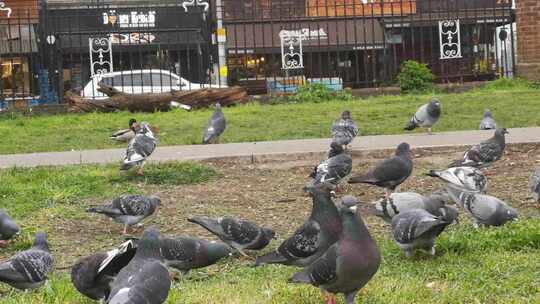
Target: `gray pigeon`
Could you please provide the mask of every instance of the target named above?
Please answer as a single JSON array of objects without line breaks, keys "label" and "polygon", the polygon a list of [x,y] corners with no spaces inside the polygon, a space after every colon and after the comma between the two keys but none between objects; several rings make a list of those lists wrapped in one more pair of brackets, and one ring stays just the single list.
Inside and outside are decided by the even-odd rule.
[{"label": "gray pigeon", "polygon": [[529,185],[534,199],[536,202],[540,202],[540,167],[538,167],[535,171],[530,177],[529,181]]},{"label": "gray pigeon", "polygon": [[403,192],[401,193],[392,193],[389,198],[384,198],[374,202],[369,209],[370,213],[375,215],[381,218],[387,222],[391,222],[393,217],[408,210],[417,209],[422,209],[438,216],[439,209],[447,203],[447,197],[443,195],[434,194],[427,197],[417,193],[411,192]]},{"label": "gray pigeon", "polygon": [[0,209],[0,246],[3,246],[7,244],[10,239],[18,233],[19,233],[20,229],[19,227],[12,218],[8,215],[6,211],[2,209]]},{"label": "gray pigeon", "polygon": [[132,226],[140,223],[141,221],[155,213],[161,203],[160,197],[154,196],[150,196],[148,197],[140,195],[124,195],[115,199],[109,204],[101,206],[89,208],[86,212],[103,214],[111,218],[116,222],[124,225],[123,234],[127,234],[128,226]]},{"label": "gray pigeon", "polygon": [[480,124],[480,130],[493,130],[497,129],[497,125],[492,115],[492,112],[488,109],[486,109],[482,120]]},{"label": "gray pigeon", "polygon": [[0,263],[0,282],[3,282],[17,289],[23,290],[34,289],[38,288],[44,284],[48,278],[49,273],[53,270],[53,265],[54,261],[49,249],[47,241],[47,235],[41,231],[35,234],[35,240],[32,248],[21,252],[4,262]]},{"label": "gray pigeon", "polygon": [[394,238],[397,244],[407,257],[410,257],[416,249],[423,249],[430,252],[431,255],[435,255],[435,238],[442,233],[444,229],[458,218],[458,212],[456,208],[452,206],[444,206],[439,209],[440,216],[434,215],[422,209],[412,209],[399,214],[392,219],[392,229]]},{"label": "gray pigeon", "polygon": [[72,283],[79,292],[89,298],[98,301],[103,301],[109,297],[111,290],[110,285],[121,270],[130,263],[136,252],[137,243],[133,240],[128,240],[113,250],[103,253],[97,253],[81,259],[72,267],[71,274]]},{"label": "gray pigeon", "polygon": [[[356,207],[349,208],[343,205],[340,210],[343,230],[338,241],[334,244],[315,262],[293,276],[289,281],[295,283],[304,283],[311,284],[326,292],[333,294],[341,293],[344,294],[346,304],[354,304],[357,293],[362,288],[369,282],[378,270],[381,260],[380,252],[376,243],[371,236],[360,215]],[[328,299],[328,303],[336,303],[333,295]]]},{"label": "gray pigeon", "polygon": [[260,250],[265,248],[275,236],[275,233],[272,229],[261,227],[254,223],[244,220],[227,217],[214,218],[204,217],[193,217],[188,219],[188,221],[199,225],[206,229],[218,237],[224,242],[233,248],[239,251],[242,255],[247,256],[243,250]]},{"label": "gray pigeon", "polygon": [[138,175],[143,175],[143,168],[145,164],[148,157],[153,153],[157,146],[158,141],[147,122],[142,122],[140,129],[133,139],[129,142],[127,150],[120,170],[128,170],[133,167],[139,167]]},{"label": "gray pigeon", "polygon": [[328,248],[337,241],[342,229],[340,216],[335,204],[331,199],[330,186],[327,184],[320,184],[306,189],[313,198],[313,208],[310,216],[304,224],[294,232],[294,234],[283,242],[276,250],[265,255],[257,258],[256,265],[275,263],[287,265],[293,265],[303,267],[309,265],[325,253]]},{"label": "gray pigeon", "polygon": [[352,167],[352,159],[350,155],[346,153],[342,146],[336,143],[331,143],[331,149],[329,153],[329,158],[323,161],[316,167],[314,169],[310,176],[313,180],[312,183],[316,185],[317,184],[328,182],[333,184],[338,185],[341,180],[351,173]]},{"label": "gray pigeon", "polygon": [[161,238],[161,252],[167,266],[175,269],[185,274],[191,270],[206,267],[212,265],[224,258],[231,256],[231,249],[227,244],[220,242],[213,242],[196,238],[181,236],[182,237],[166,238]]},{"label": "gray pigeon", "polygon": [[108,304],[159,304],[164,303],[167,299],[171,284],[169,273],[162,257],[159,231],[152,226],[144,231],[143,238],[139,241],[137,250],[135,255],[128,265],[123,268],[111,284],[111,292],[107,301]]},{"label": "gray pigeon", "polygon": [[215,110],[208,123],[208,125],[203,138],[203,144],[208,144],[218,142],[220,136],[225,130],[226,126],[226,122],[225,117],[222,111],[220,103],[216,103]]},{"label": "gray pigeon", "polygon": [[452,187],[459,190],[464,191],[479,193],[483,193],[487,190],[487,186],[488,182],[486,177],[483,172],[478,169],[471,167],[454,167],[441,171],[430,170],[427,174],[429,176],[438,178],[445,182],[447,186]]},{"label": "gray pigeon", "polygon": [[421,106],[414,115],[404,129],[409,131],[419,127],[428,128],[428,133],[431,134],[432,132],[432,128],[438,121],[441,115],[441,105],[440,101],[436,99],[432,99],[430,102]]},{"label": "gray pigeon", "polygon": [[450,167],[460,167],[467,166],[479,168],[483,168],[488,166],[502,157],[506,146],[505,141],[505,135],[509,132],[504,128],[496,129],[494,136],[487,140],[483,141],[479,144],[472,147],[467,151],[465,153],[462,160],[455,161],[448,166]]},{"label": "gray pigeon", "polygon": [[336,143],[344,148],[352,142],[359,132],[358,128],[354,120],[352,120],[350,111],[347,110],[342,112],[341,118],[333,123],[331,131],[332,135],[332,143]]},{"label": "gray pigeon", "polygon": [[128,123],[129,128],[127,129],[120,130],[114,133],[110,136],[110,139],[120,142],[128,142],[132,140],[135,136],[139,127],[137,123],[136,119],[133,118],[129,120],[129,125]]},{"label": "gray pigeon", "polygon": [[383,161],[378,164],[365,175],[358,175],[350,178],[348,182],[352,184],[357,183],[365,183],[375,185],[386,189],[386,197],[388,198],[391,192],[393,191],[410,176],[413,170],[413,165],[410,147],[408,143],[401,143],[397,148],[394,156]]},{"label": "gray pigeon", "polygon": [[518,214],[516,210],[508,205],[508,204],[497,198],[492,196],[467,192],[463,192],[449,187],[446,188],[448,192],[457,204],[458,204],[473,218],[475,227],[479,227],[480,225],[489,226],[503,226],[507,221],[517,220]]}]

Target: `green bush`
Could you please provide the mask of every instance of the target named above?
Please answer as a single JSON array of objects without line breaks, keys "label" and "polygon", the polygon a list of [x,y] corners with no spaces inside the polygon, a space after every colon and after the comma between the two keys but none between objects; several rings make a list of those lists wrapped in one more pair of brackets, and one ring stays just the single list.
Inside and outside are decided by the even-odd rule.
[{"label": "green bush", "polygon": [[352,95],[349,89],[343,90],[335,93],[325,85],[318,83],[313,84],[305,84],[299,87],[297,93],[289,97],[287,101],[294,103],[300,103],[311,102],[318,103],[333,100],[349,101],[352,100]]},{"label": "green bush", "polygon": [[304,84],[298,88],[298,90],[296,94],[289,97],[289,101],[295,103],[300,103],[311,102],[318,103],[326,101],[333,99],[332,91],[323,84]]},{"label": "green bush", "polygon": [[403,93],[420,93],[428,91],[433,89],[433,75],[430,69],[426,65],[412,60],[408,60],[401,65],[400,72],[398,76],[398,82],[400,86]]}]

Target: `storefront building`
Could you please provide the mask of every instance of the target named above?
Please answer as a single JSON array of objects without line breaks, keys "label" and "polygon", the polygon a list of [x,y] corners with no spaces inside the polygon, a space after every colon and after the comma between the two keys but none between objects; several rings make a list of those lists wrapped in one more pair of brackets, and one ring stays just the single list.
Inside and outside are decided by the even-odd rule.
[{"label": "storefront building", "polygon": [[[296,89],[283,84],[309,82],[338,83],[333,88],[347,87],[356,88],[395,84],[401,63],[410,59],[426,63],[433,70],[437,81],[463,81],[492,79],[499,76],[513,76],[515,52],[514,10],[512,0],[271,0],[255,0],[241,1],[223,0],[224,21],[227,35],[229,78],[230,83],[244,85],[261,94],[265,90]],[[276,89],[275,82],[281,82]]]},{"label": "storefront building", "polygon": [[[208,83],[210,77],[211,55],[210,10],[209,5],[197,5],[191,1],[181,1],[167,0],[151,3],[147,1],[104,1],[94,5],[81,1],[48,0],[42,22],[45,29],[44,37],[46,42],[43,46],[43,53],[55,87],[61,92],[69,90],[81,90],[88,84],[91,77],[100,73],[118,72],[124,76],[114,77],[123,86],[174,86],[174,79],[163,79],[171,75],[162,71],[176,74],[192,83]],[[138,70],[153,70],[152,74],[141,73],[137,76],[125,75]]]},{"label": "storefront building", "polygon": [[38,66],[37,24],[39,20],[38,15],[38,0],[1,0],[0,6],[0,108],[5,108],[6,102],[19,98],[26,98],[33,95],[36,91],[36,73]]}]

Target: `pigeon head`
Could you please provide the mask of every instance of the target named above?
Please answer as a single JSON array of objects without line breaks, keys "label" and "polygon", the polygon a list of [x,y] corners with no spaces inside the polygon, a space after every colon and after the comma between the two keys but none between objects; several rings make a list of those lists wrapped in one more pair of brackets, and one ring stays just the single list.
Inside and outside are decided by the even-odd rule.
[{"label": "pigeon head", "polygon": [[351,119],[351,115],[350,111],[346,110],[342,112],[341,117],[342,119],[347,120]]},{"label": "pigeon head", "polygon": [[206,245],[206,251],[207,255],[206,256],[208,260],[209,263],[214,263],[225,257],[230,256],[232,255],[232,251],[231,247],[226,244],[222,242],[211,241],[213,242],[208,242]]},{"label": "pigeon head", "polygon": [[513,208],[510,208],[510,207],[504,212],[503,216],[506,220],[517,221],[519,216],[517,211]]},{"label": "pigeon head", "polygon": [[505,134],[509,134],[509,133],[506,128],[498,128],[495,132],[495,136],[498,137],[504,137]]},{"label": "pigeon head", "polygon": [[262,233],[263,231],[264,235],[266,235],[268,239],[274,239],[276,234],[275,235],[275,231],[269,228],[267,228],[263,227],[262,229]]},{"label": "pigeon head", "polygon": [[456,207],[449,205],[445,205],[438,209],[438,210],[441,215],[441,219],[450,224],[454,222],[454,221],[458,222],[459,213],[458,209]]},{"label": "pigeon head", "polygon": [[32,246],[42,250],[49,251],[49,248],[47,240],[47,234],[43,232],[36,232],[34,242]]},{"label": "pigeon head", "polygon": [[4,238],[10,238],[14,235],[18,233],[20,229],[16,223],[12,220],[4,210],[0,210],[0,235]]},{"label": "pigeon head", "polygon": [[410,146],[408,143],[402,143],[398,145],[398,146],[395,153],[396,156],[409,156],[411,155],[411,151]]},{"label": "pigeon head", "polygon": [[340,154],[344,152],[344,148],[340,144],[333,142],[332,141],[330,148],[329,154],[329,158]]},{"label": "pigeon head", "polygon": [[357,205],[361,202],[354,196],[350,195],[346,195],[341,198],[341,204],[344,206],[348,207],[352,207]]},{"label": "pigeon head", "polygon": [[492,117],[492,113],[490,109],[485,109],[484,113],[484,117]]},{"label": "pigeon head", "polygon": [[439,117],[441,113],[441,104],[439,100],[437,99],[432,99],[429,104],[427,110],[429,115],[433,117]]},{"label": "pigeon head", "polygon": [[332,190],[333,192],[335,188],[335,186],[328,182],[324,182],[322,183],[311,184],[309,185],[304,187],[304,191],[311,195],[310,196],[314,197],[322,195],[327,196],[329,199],[331,195]]},{"label": "pigeon head", "polygon": [[149,197],[151,204],[155,207],[161,206],[161,201],[160,197],[153,195]]},{"label": "pigeon head", "polygon": [[160,231],[155,227],[153,226],[146,229],[145,230],[141,239],[138,246],[139,246],[137,250],[136,257],[143,258],[147,258],[162,259],[160,245]]}]

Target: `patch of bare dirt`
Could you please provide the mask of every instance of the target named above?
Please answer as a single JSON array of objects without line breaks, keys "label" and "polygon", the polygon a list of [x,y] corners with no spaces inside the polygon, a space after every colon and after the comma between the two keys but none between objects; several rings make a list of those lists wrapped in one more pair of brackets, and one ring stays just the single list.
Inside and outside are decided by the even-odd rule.
[{"label": "patch of bare dirt", "polygon": [[[221,178],[203,184],[173,187],[169,186],[163,187],[151,186],[144,189],[147,193],[158,193],[162,198],[162,206],[158,214],[147,221],[146,225],[158,225],[164,235],[188,235],[213,238],[207,231],[186,221],[188,217],[197,215],[218,216],[228,215],[251,220],[258,223],[275,229],[279,239],[283,239],[300,225],[311,210],[311,200],[302,191],[310,171],[321,159],[320,154],[309,157],[291,161],[282,161],[274,162],[269,159],[256,163],[221,162],[215,161],[207,163],[223,173]],[[52,215],[48,222],[52,246],[60,268],[70,266],[79,258],[97,251],[108,250],[121,242],[125,238],[119,234],[122,227],[101,216],[84,213],[84,209],[93,202],[88,201],[81,204],[81,214],[79,220],[69,220]],[[488,193],[506,201],[526,215],[540,215],[539,206],[532,201],[529,194],[528,179],[535,166],[540,165],[540,145],[514,145],[508,147],[504,158],[485,171],[489,180]],[[460,148],[414,150],[415,172],[402,186],[400,191],[411,191],[427,194],[443,186],[438,180],[423,175],[429,169],[442,169],[454,159],[461,157],[464,149]],[[392,151],[354,153],[355,163],[352,174],[364,172],[375,163],[390,155]],[[383,196],[384,190],[369,186],[344,184],[347,194],[357,195],[362,201],[370,202]],[[365,219],[372,230],[387,233],[383,223],[377,218],[369,217]]]}]

